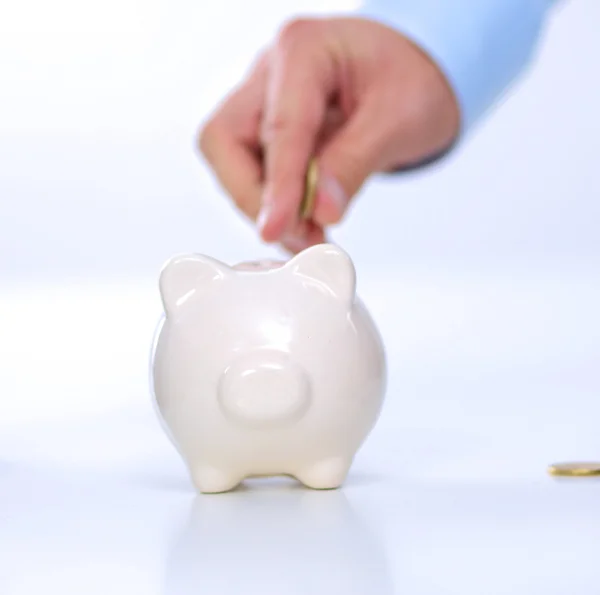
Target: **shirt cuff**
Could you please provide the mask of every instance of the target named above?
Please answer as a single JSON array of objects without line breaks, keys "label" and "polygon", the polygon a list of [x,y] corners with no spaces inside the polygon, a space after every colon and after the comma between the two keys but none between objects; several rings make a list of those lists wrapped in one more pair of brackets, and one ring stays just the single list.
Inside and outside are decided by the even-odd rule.
[{"label": "shirt cuff", "polygon": [[528,64],[536,46],[545,17],[557,0],[366,0],[362,8],[358,9],[358,16],[377,21],[394,28],[416,44],[433,59],[446,77],[456,96],[461,114],[461,135],[470,130]]}]

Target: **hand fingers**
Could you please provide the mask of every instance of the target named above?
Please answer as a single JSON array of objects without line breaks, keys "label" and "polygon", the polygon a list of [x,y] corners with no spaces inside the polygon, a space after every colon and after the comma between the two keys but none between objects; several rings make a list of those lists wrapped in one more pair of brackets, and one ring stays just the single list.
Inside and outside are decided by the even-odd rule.
[{"label": "hand fingers", "polygon": [[296,21],[284,29],[272,54],[269,83],[265,105],[262,136],[265,159],[265,186],[263,198],[263,207],[259,223],[263,239],[270,241],[279,240],[286,231],[290,231],[297,219],[304,188],[304,182],[308,163],[313,154],[318,136],[324,119],[327,104],[335,84],[332,60],[325,45],[319,41],[324,23],[316,21]]},{"label": "hand fingers", "polygon": [[217,112],[208,122],[201,131],[199,141],[201,152],[209,163],[221,185],[232,198],[239,209],[253,221],[257,218],[260,206],[262,187],[263,170],[259,144],[260,124],[265,92],[266,70],[266,56],[263,56],[244,85],[234,92],[223,104]]},{"label": "hand fingers", "polygon": [[211,129],[211,135],[212,143],[209,161],[216,176],[226,193],[232,198],[236,205],[251,221],[256,219],[259,211],[262,186],[261,182],[262,170],[260,162],[253,151],[234,137],[229,129],[224,127],[219,129]]},{"label": "hand fingers", "polygon": [[[326,241],[323,228],[310,219],[306,220],[300,219],[289,229],[285,233],[281,240],[283,246],[295,253],[311,246],[312,245]],[[338,106],[333,105],[328,108],[320,131],[316,141],[316,147],[315,152],[318,153],[319,149],[333,136],[343,121],[344,116],[341,110]],[[339,210],[336,205],[331,206],[331,194],[319,193],[317,188],[317,195],[315,198],[315,206],[321,204],[318,208],[326,213],[332,212],[336,216]]]},{"label": "hand fingers", "polygon": [[392,139],[390,132],[389,109],[382,109],[374,91],[370,97],[365,97],[361,104],[346,122],[340,127],[323,148],[319,156],[319,182],[317,200],[313,218],[321,227],[339,222],[348,207],[350,201],[360,190],[370,175],[382,169],[388,156]]},{"label": "hand fingers", "polygon": [[285,235],[281,238],[281,245],[291,253],[295,254],[313,245],[327,242],[323,228],[311,220],[300,222],[292,232]]}]

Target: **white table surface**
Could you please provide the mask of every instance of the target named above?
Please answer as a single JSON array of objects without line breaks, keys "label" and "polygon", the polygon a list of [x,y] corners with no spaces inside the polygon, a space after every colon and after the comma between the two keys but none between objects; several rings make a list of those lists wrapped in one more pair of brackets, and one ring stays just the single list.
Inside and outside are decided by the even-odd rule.
[{"label": "white table surface", "polygon": [[147,392],[148,350],[159,305],[152,283],[6,288],[0,294],[1,339],[0,398],[0,591],[3,595],[60,594],[160,595],[257,593],[276,594],[542,595],[598,593],[597,570],[600,557],[600,483],[594,480],[556,481],[546,475],[546,465],[559,459],[600,458],[600,439],[598,434],[600,321],[596,313],[600,288],[585,279],[496,280],[436,278],[395,282],[364,281],[362,294],[382,328],[390,360],[390,386],[382,419],[358,456],[343,490],[313,493],[283,479],[253,481],[229,495],[196,496],[181,463],[157,422]]},{"label": "white table surface", "polygon": [[[203,497],[194,494],[184,468],[156,421],[148,393],[148,351],[159,309],[154,279],[131,282],[133,273],[154,275],[159,262],[178,251],[203,250],[225,259],[257,256],[255,233],[235,217],[192,150],[194,132],[289,14],[350,7],[352,0],[220,0],[108,0],[91,2],[31,0],[4,2],[0,14],[0,595],[305,595],[594,595],[600,593],[600,483],[593,480],[557,481],[546,476],[546,465],[560,459],[600,459],[600,335],[598,123],[597,26],[600,4],[595,0],[567,1],[549,31],[540,59],[526,84],[464,145],[450,167],[388,181],[356,202],[355,211],[336,239],[356,257],[362,294],[379,322],[390,357],[390,383],[384,413],[339,492],[311,493],[285,481],[253,482],[238,493]],[[489,277],[465,275],[467,271],[488,271]],[[430,274],[407,279],[406,270]],[[382,278],[364,279],[375,267]],[[66,284],[64,277],[81,278],[80,284]]]}]

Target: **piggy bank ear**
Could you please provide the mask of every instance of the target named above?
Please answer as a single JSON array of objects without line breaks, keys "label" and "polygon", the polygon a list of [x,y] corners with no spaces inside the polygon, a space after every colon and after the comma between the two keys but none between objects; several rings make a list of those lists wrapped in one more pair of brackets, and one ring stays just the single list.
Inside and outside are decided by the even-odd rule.
[{"label": "piggy bank ear", "polygon": [[354,300],[356,289],[356,274],[354,266],[348,254],[338,247],[331,244],[320,244],[304,250],[291,259],[287,266],[293,273],[318,283],[332,294],[350,304]]},{"label": "piggy bank ear", "polygon": [[201,255],[181,255],[173,258],[164,265],[160,275],[159,288],[166,315],[171,315],[187,301],[197,295],[211,290],[229,274],[230,267],[210,257]]}]

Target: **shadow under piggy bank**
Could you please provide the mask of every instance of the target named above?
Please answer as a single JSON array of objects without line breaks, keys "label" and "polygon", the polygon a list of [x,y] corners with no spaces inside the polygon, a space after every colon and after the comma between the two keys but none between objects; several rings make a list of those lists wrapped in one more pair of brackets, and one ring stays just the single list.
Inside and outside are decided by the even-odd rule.
[{"label": "shadow under piggy bank", "polygon": [[342,491],[312,492],[296,488],[286,489],[270,485],[209,497],[196,497],[188,523],[173,548],[167,562],[164,595],[188,595],[202,593],[221,595],[252,593],[271,595],[343,594],[348,595],[389,595],[395,592],[382,546],[363,524]]}]

